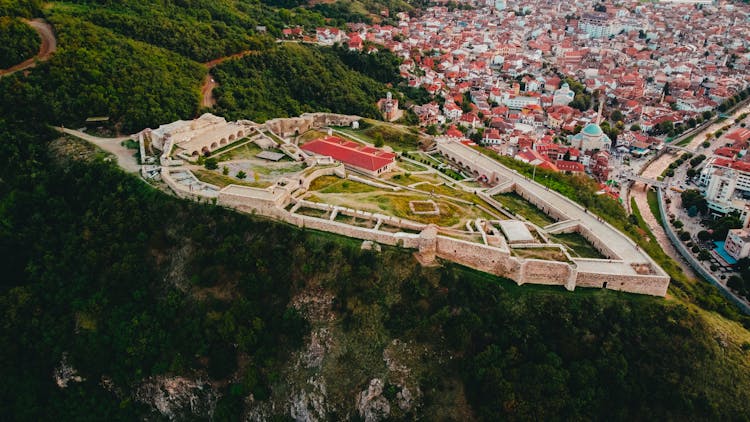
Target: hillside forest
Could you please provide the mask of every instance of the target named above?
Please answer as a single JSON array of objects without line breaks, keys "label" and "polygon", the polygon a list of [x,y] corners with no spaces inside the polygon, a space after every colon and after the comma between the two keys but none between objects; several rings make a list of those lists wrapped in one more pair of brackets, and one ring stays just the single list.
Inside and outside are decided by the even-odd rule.
[{"label": "hillside forest", "polygon": [[[295,1],[185,0],[60,1],[0,0],[0,13],[12,21],[43,17],[55,27],[59,48],[53,57],[28,71],[0,78],[0,365],[0,413],[10,420],[386,420],[747,420],[750,412],[750,322],[711,289],[669,267],[674,279],[667,299],[600,290],[523,286],[448,263],[433,268],[421,268],[407,250],[385,247],[379,252],[361,249],[361,242],[179,199],[120,170],[105,153],[82,141],[60,136],[51,126],[80,126],[88,116],[110,116],[116,129],[125,133],[200,114],[199,88],[208,71],[202,62],[247,50],[256,52],[216,66],[218,112],[230,118],[264,119],[319,109],[375,117],[373,103],[390,88],[399,91],[398,60],[388,54],[362,55],[338,49],[274,43],[274,36],[286,26],[314,27],[328,21],[377,19],[381,7],[410,8],[399,2],[352,1],[312,5]],[[592,210],[619,217],[621,227],[651,249],[640,216],[593,203]],[[587,202],[586,191],[568,187],[567,195]],[[550,183],[578,183],[573,179],[550,179]],[[21,42],[14,54],[25,54]]]}]

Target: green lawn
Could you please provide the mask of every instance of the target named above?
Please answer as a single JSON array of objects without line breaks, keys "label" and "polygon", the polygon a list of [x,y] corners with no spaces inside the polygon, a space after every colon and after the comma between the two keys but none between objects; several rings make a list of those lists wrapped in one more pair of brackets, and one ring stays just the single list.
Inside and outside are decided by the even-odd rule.
[{"label": "green lawn", "polygon": [[225,161],[245,159],[253,158],[263,150],[252,142],[248,141],[243,144],[237,143],[229,145],[218,150],[213,153],[212,156],[217,158],[220,162]]},{"label": "green lawn", "polygon": [[427,170],[427,168],[413,163],[405,160],[400,160],[402,161],[398,161],[398,166],[402,169],[406,171],[423,171]]},{"label": "green lawn", "polygon": [[556,221],[543,212],[538,208],[514,192],[494,195],[493,198],[501,203],[514,214],[520,215],[538,226],[543,227],[554,223]]},{"label": "green lawn", "polygon": [[605,257],[587,240],[581,235],[578,233],[574,232],[572,233],[560,234],[549,236],[554,240],[568,247],[571,251],[571,255],[583,258],[589,258],[604,259]]},{"label": "green lawn", "polygon": [[332,193],[354,193],[373,192],[378,190],[377,188],[358,182],[344,179],[334,176],[323,176],[314,180],[311,184],[309,190],[312,191],[318,191],[323,194]]},{"label": "green lawn", "polygon": [[660,225],[664,225],[659,211],[658,198],[657,193],[653,189],[649,189],[647,193],[647,199],[650,211],[659,223]]},{"label": "green lawn", "polygon": [[260,181],[261,182],[248,181],[248,179],[242,180],[213,171],[202,169],[193,171],[194,175],[200,180],[204,182],[209,183],[222,188],[231,184],[253,187],[264,188],[270,186],[272,183]]}]

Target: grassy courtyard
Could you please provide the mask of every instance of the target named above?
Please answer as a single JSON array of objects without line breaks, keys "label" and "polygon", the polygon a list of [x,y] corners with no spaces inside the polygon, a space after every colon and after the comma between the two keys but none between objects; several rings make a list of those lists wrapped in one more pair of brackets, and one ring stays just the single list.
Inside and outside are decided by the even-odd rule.
[{"label": "grassy courtyard", "polygon": [[[307,199],[350,208],[389,215],[423,223],[432,223],[446,227],[454,227],[462,229],[466,221],[478,218],[492,219],[493,217],[487,214],[479,208],[473,205],[459,203],[448,199],[433,197],[426,193],[407,191],[400,191],[396,192],[374,187],[361,183],[338,178],[334,176],[327,176],[316,179],[311,185],[309,190],[315,193]],[[413,213],[409,204],[413,201],[427,201],[434,200],[440,211],[439,215],[422,215]]]},{"label": "grassy courtyard", "polygon": [[538,208],[514,192],[494,195],[493,198],[501,203],[511,212],[515,214],[520,215],[538,226],[543,227],[551,224],[556,221],[543,212]]},{"label": "grassy courtyard", "polygon": [[192,171],[199,180],[222,188],[231,184],[245,186],[263,188],[270,186],[272,184],[266,181],[242,180],[226,175],[224,175],[216,171],[201,169],[197,169]]},{"label": "grassy courtyard", "polygon": [[606,257],[601,254],[591,243],[578,233],[573,233],[559,234],[550,236],[551,240],[559,242],[569,248],[571,255],[583,258],[605,259]]},{"label": "grassy courtyard", "polygon": [[252,142],[249,141],[239,146],[234,145],[230,145],[224,149],[217,151],[212,155],[219,161],[226,161],[246,159],[254,158],[254,157],[263,150]]}]

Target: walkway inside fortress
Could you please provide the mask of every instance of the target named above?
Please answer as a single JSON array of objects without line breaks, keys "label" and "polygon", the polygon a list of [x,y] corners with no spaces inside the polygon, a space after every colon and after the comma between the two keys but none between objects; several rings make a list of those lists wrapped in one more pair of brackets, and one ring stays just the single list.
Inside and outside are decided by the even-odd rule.
[{"label": "walkway inside fortress", "polygon": [[[617,230],[569,199],[554,191],[549,190],[545,187],[503,166],[494,160],[467,146],[457,142],[445,142],[440,144],[440,148],[453,155],[462,158],[462,162],[469,167],[481,169],[490,173],[493,172],[522,187],[543,200],[549,205],[556,208],[573,220],[578,220],[588,228],[625,262],[630,263],[652,263],[645,252],[637,248],[631,240]],[[628,272],[629,266],[620,264],[621,270]],[[601,265],[601,262],[595,264]]]}]

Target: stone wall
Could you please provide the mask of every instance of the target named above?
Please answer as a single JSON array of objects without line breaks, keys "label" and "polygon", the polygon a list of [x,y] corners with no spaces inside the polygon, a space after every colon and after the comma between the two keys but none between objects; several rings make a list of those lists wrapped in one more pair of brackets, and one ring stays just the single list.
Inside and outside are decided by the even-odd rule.
[{"label": "stone wall", "polygon": [[[162,179],[178,197],[193,200],[199,202],[207,203],[217,198],[215,198],[210,197],[198,190],[192,191],[186,186],[179,183],[171,177],[169,168],[163,167],[162,166],[160,174]],[[211,184],[204,183],[205,186],[216,189],[218,193],[219,188]]]},{"label": "stone wall", "polygon": [[521,268],[521,273],[517,283],[520,284],[528,283],[533,284],[556,285],[566,286],[569,290],[573,290],[574,282],[571,286],[571,277],[574,281],[575,269],[570,263],[532,259],[524,259]]},{"label": "stone wall", "polygon": [[606,245],[606,241],[601,239],[593,234],[590,230],[583,225],[579,224],[576,231],[582,236],[590,243],[603,255],[609,259],[619,260],[622,258]]},{"label": "stone wall", "polygon": [[437,236],[437,242],[436,255],[440,258],[455,262],[468,267],[496,275],[510,278],[517,279],[519,274],[520,264],[516,257],[511,257],[509,250],[466,241],[443,236]]},{"label": "stone wall", "polygon": [[276,135],[284,138],[298,135],[315,128],[321,128],[327,126],[348,126],[353,122],[361,119],[359,116],[330,113],[306,113],[298,117],[272,119],[265,122],[265,126]]},{"label": "stone wall", "polygon": [[670,279],[668,276],[648,275],[605,274],[603,273],[578,272],[576,278],[576,286],[598,288],[603,288],[634,293],[653,295],[662,297],[666,295]]},{"label": "stone wall", "polygon": [[532,204],[557,221],[569,220],[569,217],[555,207],[552,206],[541,198],[526,190],[523,186],[514,183],[514,191],[519,195]]}]

